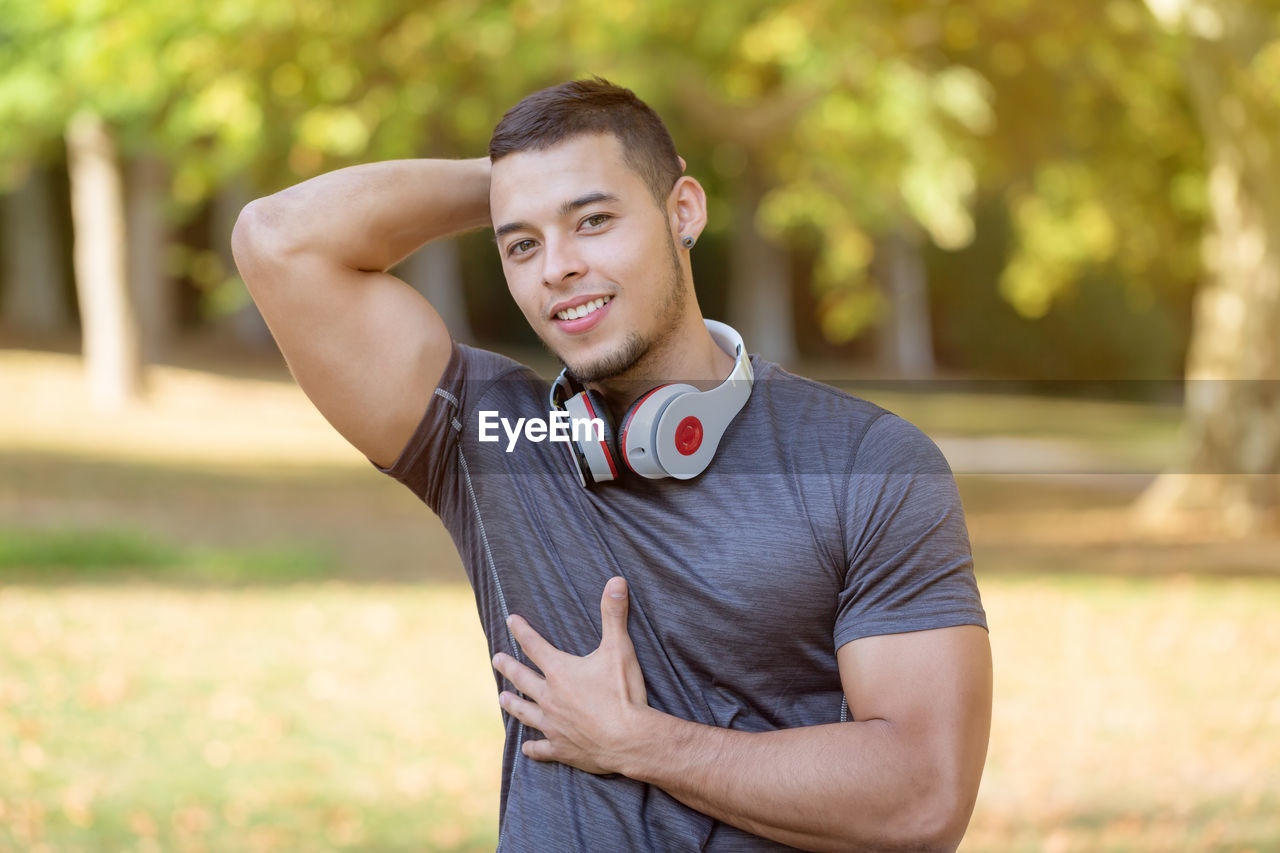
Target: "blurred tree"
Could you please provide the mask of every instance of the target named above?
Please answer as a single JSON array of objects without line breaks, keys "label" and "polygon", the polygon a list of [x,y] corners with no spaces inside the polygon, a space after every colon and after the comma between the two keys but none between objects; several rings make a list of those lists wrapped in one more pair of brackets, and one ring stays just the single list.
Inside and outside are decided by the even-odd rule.
[{"label": "blurred tree", "polygon": [[1204,218],[1202,145],[1182,85],[1179,57],[1153,25],[1140,0],[1093,0],[1067,5],[1028,4],[1007,0],[986,0],[979,4],[950,7],[944,27],[953,34],[948,51],[991,83],[998,124],[982,149],[981,182],[1003,195],[1015,229],[1012,253],[999,281],[1000,292],[1027,318],[1043,317],[1087,275],[1112,265],[1139,302],[1163,290],[1189,290],[1198,278],[1199,264],[1195,248]]},{"label": "blurred tree", "polygon": [[[425,156],[480,156],[496,116],[534,79],[539,62],[557,54],[541,47],[513,53],[518,24],[536,30],[557,11],[485,0],[441,0],[426,6],[401,0],[379,0],[361,5],[316,0],[307,4],[274,9],[272,18],[246,21],[235,53],[238,71],[253,84],[253,100],[271,120],[263,125],[245,187],[250,195],[272,191],[322,172],[367,160]],[[405,259],[395,271],[434,302],[457,339],[472,340],[456,242],[444,240]],[[225,309],[253,311],[239,280],[222,278],[218,303]],[[545,38],[534,43],[547,46],[554,43]]]},{"label": "blurred tree", "polygon": [[[509,0],[373,0],[359,5],[325,0],[263,6],[244,0],[178,5],[149,0],[0,0],[0,183],[12,186],[49,152],[79,110],[96,114],[121,153],[112,159],[126,187],[132,289],[153,354],[172,321],[172,278],[182,276],[201,287],[206,312],[233,313],[247,303],[223,246],[236,201],[355,161],[408,156],[475,156],[499,114],[528,90],[585,73],[600,73],[636,89],[669,119],[681,150],[711,191],[712,227],[730,244],[731,314],[755,347],[784,360],[795,352],[791,255],[813,256],[817,311],[824,336],[842,342],[879,321],[885,361],[900,373],[927,374],[933,362],[922,251],[965,247],[975,236],[970,206],[979,189],[1005,202],[1013,228],[1012,252],[998,288],[1023,317],[1042,318],[1105,269],[1141,302],[1188,289],[1200,275],[1199,236],[1211,216],[1215,235],[1202,258],[1213,278],[1199,302],[1190,376],[1275,377],[1274,347],[1259,329],[1275,328],[1277,216],[1263,189],[1275,183],[1278,61],[1276,12],[1260,0],[1146,0],[1165,27],[1158,29],[1142,0],[1084,0],[1076,4],[1030,4],[1022,0],[848,4],[830,0],[753,0],[714,4]],[[1275,471],[1277,443],[1266,432],[1269,384],[1193,383],[1188,414],[1205,470]],[[446,243],[408,261],[403,273],[453,314],[452,327],[467,336],[458,260]],[[195,245],[158,253],[177,217],[197,211],[214,225]],[[82,263],[78,286],[92,290],[116,258]],[[126,217],[118,205],[97,224]],[[1227,349],[1252,354],[1230,364]]]},{"label": "blurred tree", "polygon": [[922,239],[918,229],[904,223],[897,230],[878,239],[870,274],[883,284],[888,316],[876,332],[877,361],[883,370],[904,377],[925,378],[934,372],[933,332],[930,314],[927,272],[920,245]]},{"label": "blurred tree", "polygon": [[1146,0],[1153,13],[1176,40],[1185,61],[1186,82],[1208,150],[1211,230],[1203,245],[1207,279],[1195,302],[1195,323],[1187,367],[1186,427],[1193,446],[1189,472],[1164,475],[1146,496],[1143,507],[1151,517],[1169,517],[1181,509],[1212,507],[1222,512],[1233,527],[1247,531],[1280,505],[1280,278],[1280,199],[1274,189],[1280,185],[1280,8],[1260,0]]},{"label": "blurred tree", "polygon": [[[51,197],[51,186],[42,169],[49,148],[40,144],[60,137],[66,115],[47,108],[56,84],[52,76],[27,59],[34,47],[47,53],[47,47],[42,43],[38,17],[33,21],[34,4],[26,0],[0,0],[0,125],[6,128],[0,136],[0,193],[5,193],[4,241],[5,317],[17,327],[36,332],[55,331],[67,321],[59,274],[62,267],[51,258],[52,251],[66,251],[58,242],[53,224],[55,206]],[[14,121],[17,112],[30,117],[31,121]]]},{"label": "blurred tree", "polygon": [[125,213],[126,251],[128,278],[135,308],[142,358],[147,364],[160,360],[169,349],[176,326],[176,300],[171,281],[164,268],[168,229],[164,214],[164,206],[169,187],[167,166],[160,158],[150,154],[141,154],[130,162],[123,176],[126,184]]},{"label": "blurred tree", "polygon": [[[897,306],[893,370],[929,371],[932,361],[930,347],[908,345],[930,339],[918,262],[903,261],[924,236],[943,246],[961,246],[973,236],[967,207],[974,188],[973,148],[991,124],[987,90],[980,76],[917,44],[924,27],[917,18],[936,18],[941,7],[907,2],[853,5],[832,0],[755,1],[694,6],[667,0],[642,4],[612,4],[607,13],[581,2],[572,4],[574,20],[601,18],[599,48],[578,53],[579,62],[619,81],[644,80],[646,98],[671,121],[680,147],[712,195],[712,229],[730,235],[730,315],[754,346],[784,361],[795,353],[789,253],[798,250],[817,254],[815,278],[822,332],[832,341],[847,341]],[[882,236],[898,261],[871,267],[877,242]]]},{"label": "blurred tree", "polygon": [[1197,298],[1187,368],[1187,428],[1193,447],[1191,474],[1161,477],[1142,504],[1149,518],[1190,506],[1214,507],[1247,528],[1259,515],[1258,509],[1280,503],[1280,403],[1273,381],[1280,373],[1273,332],[1280,320],[1280,218],[1268,188],[1277,182],[1280,102],[1277,93],[1280,20],[1273,4],[1240,0],[1115,0],[1057,6],[990,0],[951,10],[951,28],[970,32],[971,47],[955,55],[992,81],[1000,124],[985,151],[984,179],[1005,190],[1014,227],[1014,250],[1000,278],[1000,290],[1024,317],[1042,317],[1093,273],[1112,266],[1136,298],[1152,301],[1154,291],[1191,289],[1208,272]]},{"label": "blurred tree", "polygon": [[4,300],[0,316],[16,330],[43,335],[55,334],[66,330],[70,324],[63,259],[66,251],[57,226],[57,209],[49,168],[33,163],[24,176],[17,178],[17,187],[13,192],[0,194],[2,204],[0,253],[3,263],[0,279]]},{"label": "blurred tree", "polygon": [[[0,121],[11,131],[0,145],[0,177],[23,169],[65,133],[73,212],[75,273],[91,396],[99,406],[117,406],[136,396],[143,386],[141,333],[145,328],[162,337],[158,324],[139,322],[138,302],[155,305],[165,285],[156,254],[163,242],[155,233],[133,241],[134,257],[126,260],[126,197],[131,203],[135,227],[161,232],[160,200],[169,193],[161,181],[152,178],[156,153],[181,149],[166,120],[186,81],[166,63],[170,51],[204,24],[195,7],[154,2],[134,3],[112,0],[84,3],[43,3],[32,0],[3,0],[0,18]],[[141,157],[134,175],[146,177],[132,194],[126,192],[125,164]]]},{"label": "blurred tree", "polygon": [[[967,206],[973,189],[972,141],[988,130],[990,118],[983,80],[918,45],[919,22],[906,5],[880,4],[850,9],[844,4],[806,0],[770,6],[741,31],[731,63],[737,74],[721,77],[704,68],[702,78],[722,82],[720,101],[751,116],[760,88],[790,91],[784,104],[768,104],[763,127],[747,123],[728,143],[751,152],[746,160],[771,181],[756,214],[757,235],[775,240],[785,237],[816,248],[815,278],[821,327],[829,341],[849,341],[871,323],[882,324],[883,367],[897,374],[926,375],[932,370],[929,318],[917,248],[922,236],[949,248],[965,244],[973,235]],[[719,120],[708,132],[727,125]]]},{"label": "blurred tree", "polygon": [[436,241],[424,246],[402,262],[396,270],[396,274],[422,294],[441,316],[454,339],[465,344],[476,344],[466,309],[466,298],[463,287],[460,250],[456,239]]},{"label": "blurred tree", "polygon": [[74,261],[83,331],[83,349],[87,370],[90,399],[95,406],[107,410],[121,407],[138,396],[142,385],[141,342],[126,273],[123,186],[118,166],[115,139],[98,114],[85,111],[72,117],[67,134],[68,160],[72,189],[72,210],[75,229]]}]

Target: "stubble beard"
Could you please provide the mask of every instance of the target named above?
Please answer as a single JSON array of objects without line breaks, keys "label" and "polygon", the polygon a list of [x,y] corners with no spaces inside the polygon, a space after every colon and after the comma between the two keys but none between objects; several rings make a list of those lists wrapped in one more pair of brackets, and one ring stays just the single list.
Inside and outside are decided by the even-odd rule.
[{"label": "stubble beard", "polygon": [[676,332],[684,314],[683,285],[683,274],[673,237],[668,245],[669,275],[662,303],[656,309],[658,318],[656,335],[647,339],[637,330],[630,329],[619,348],[593,361],[576,365],[568,364],[559,353],[554,353],[568,368],[569,372],[579,384],[596,383],[625,377],[639,366],[650,355],[661,350],[663,346]]}]

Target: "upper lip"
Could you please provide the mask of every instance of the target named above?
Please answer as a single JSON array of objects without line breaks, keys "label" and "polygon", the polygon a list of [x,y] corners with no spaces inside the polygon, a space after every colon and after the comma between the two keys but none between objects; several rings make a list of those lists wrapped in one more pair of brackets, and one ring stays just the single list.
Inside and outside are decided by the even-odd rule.
[{"label": "upper lip", "polygon": [[594,295],[576,296],[562,301],[555,304],[549,312],[551,318],[555,318],[557,314],[563,311],[583,305],[587,304],[601,298],[610,298],[611,294],[592,294]]}]

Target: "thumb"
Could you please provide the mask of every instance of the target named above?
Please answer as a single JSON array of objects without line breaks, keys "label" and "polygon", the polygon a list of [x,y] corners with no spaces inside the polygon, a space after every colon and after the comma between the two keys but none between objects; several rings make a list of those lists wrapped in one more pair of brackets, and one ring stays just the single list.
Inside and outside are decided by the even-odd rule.
[{"label": "thumb", "polygon": [[607,582],[601,601],[602,629],[602,643],[629,641],[627,630],[627,622],[629,606],[629,590],[625,579],[616,575]]}]

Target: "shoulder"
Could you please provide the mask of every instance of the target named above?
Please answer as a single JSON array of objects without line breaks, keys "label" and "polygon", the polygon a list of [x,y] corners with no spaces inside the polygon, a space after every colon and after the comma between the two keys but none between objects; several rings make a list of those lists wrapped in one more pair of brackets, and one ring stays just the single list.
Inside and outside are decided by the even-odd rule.
[{"label": "shoulder", "polygon": [[416,429],[393,464],[380,470],[407,484],[436,510],[442,478],[446,475],[447,464],[441,461],[450,458],[459,440],[473,435],[477,410],[493,410],[507,414],[533,410],[546,400],[547,384],[530,367],[499,353],[454,342],[443,375],[431,393]]},{"label": "shoulder", "polygon": [[805,417],[825,417],[838,419],[843,425],[867,425],[887,412],[876,404],[816,380],[795,374],[774,363],[755,356],[752,360],[755,377],[753,389],[753,403],[757,398],[774,413],[785,414],[792,412]]},{"label": "shoulder", "polygon": [[492,351],[455,342],[451,357],[435,393],[460,411],[468,411],[481,404],[494,405],[532,399],[540,400],[546,397],[548,385],[532,368],[505,355]]},{"label": "shoulder", "polygon": [[857,449],[854,464],[854,473],[912,474],[952,476],[952,472],[946,459],[934,441],[916,426],[899,416],[886,411],[884,415],[871,424]]},{"label": "shoulder", "polygon": [[446,369],[445,376],[449,376],[451,370],[455,370],[469,381],[488,381],[536,376],[532,368],[510,357],[494,351],[455,342],[449,365]]},{"label": "shoulder", "polygon": [[829,459],[832,453],[847,456],[851,473],[951,473],[946,460],[932,440],[913,424],[873,402],[816,380],[789,372],[778,365],[756,357],[753,361],[756,378],[752,404],[782,436],[793,436],[795,445],[821,452]]}]

